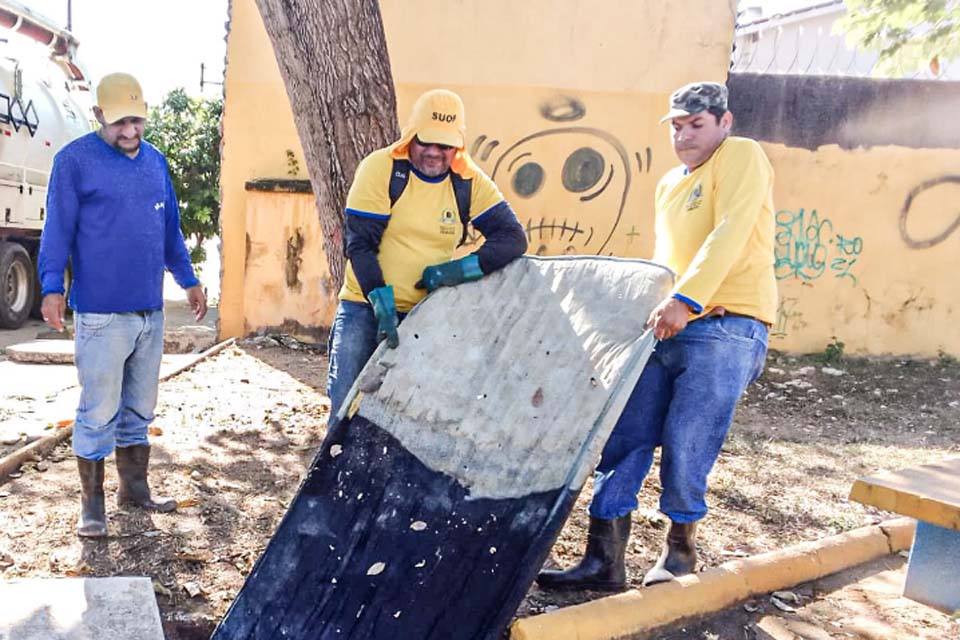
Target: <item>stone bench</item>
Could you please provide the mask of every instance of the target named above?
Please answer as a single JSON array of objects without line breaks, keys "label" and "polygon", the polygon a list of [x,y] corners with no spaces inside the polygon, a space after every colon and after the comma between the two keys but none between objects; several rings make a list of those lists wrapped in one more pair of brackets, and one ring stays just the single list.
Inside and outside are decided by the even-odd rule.
[{"label": "stone bench", "polygon": [[112,577],[108,578],[35,578],[0,582],[0,640],[163,640],[164,635],[151,579],[146,577]]},{"label": "stone bench", "polygon": [[894,472],[885,471],[856,480],[851,490],[850,499],[868,505],[914,518],[918,521],[910,554],[904,589],[904,596],[950,614],[960,611],[960,513],[960,457],[952,457],[937,463],[909,468]]}]

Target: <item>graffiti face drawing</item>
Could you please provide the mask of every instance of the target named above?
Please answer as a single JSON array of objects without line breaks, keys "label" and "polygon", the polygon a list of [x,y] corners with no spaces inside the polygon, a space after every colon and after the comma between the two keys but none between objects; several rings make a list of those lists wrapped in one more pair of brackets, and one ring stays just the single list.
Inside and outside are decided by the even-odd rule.
[{"label": "graffiti face drawing", "polygon": [[[631,160],[623,144],[612,134],[601,129],[568,124],[583,117],[586,108],[575,98],[559,96],[539,106],[543,119],[567,125],[534,132],[507,146],[481,135],[472,144],[471,153],[475,159],[488,167],[488,173],[497,183],[516,212],[527,233],[531,253],[542,255],[578,254],[604,254],[621,221],[631,185]],[[651,151],[647,149],[648,168]],[[642,164],[642,157],[637,153],[638,162]]]},{"label": "graffiti face drawing", "polygon": [[582,127],[570,127],[539,132],[523,138],[505,150],[495,163],[490,176],[507,191],[505,195],[513,204],[525,226],[531,246],[538,254],[581,253],[602,253],[618,225],[630,186],[631,179],[627,154],[617,140],[605,131]]}]

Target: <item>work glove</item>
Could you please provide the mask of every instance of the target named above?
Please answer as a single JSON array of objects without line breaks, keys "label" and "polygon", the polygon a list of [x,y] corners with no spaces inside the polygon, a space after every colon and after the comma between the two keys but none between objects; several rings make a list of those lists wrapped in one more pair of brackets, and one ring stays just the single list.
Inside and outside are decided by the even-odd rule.
[{"label": "work glove", "polygon": [[397,348],[399,344],[398,327],[398,321],[393,290],[392,286],[387,285],[374,289],[369,293],[368,298],[372,306],[377,322],[377,339],[379,343],[385,339],[389,348]]},{"label": "work glove", "polygon": [[479,259],[476,255],[472,254],[463,258],[425,267],[420,280],[415,284],[415,288],[422,289],[432,292],[442,286],[455,286],[467,282],[478,280],[484,275],[480,267]]}]

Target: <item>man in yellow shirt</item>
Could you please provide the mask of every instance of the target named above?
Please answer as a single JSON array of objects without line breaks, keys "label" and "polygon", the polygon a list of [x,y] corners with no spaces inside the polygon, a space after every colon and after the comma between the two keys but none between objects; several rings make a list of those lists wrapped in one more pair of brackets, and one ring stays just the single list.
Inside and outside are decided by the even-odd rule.
[{"label": "man in yellow shirt", "polygon": [[[392,349],[399,345],[398,324],[419,301],[439,286],[453,286],[477,279],[504,266],[527,250],[526,234],[494,182],[473,161],[466,150],[464,105],[455,93],[440,89],[426,92],[416,102],[398,141],[369,155],[359,163],[346,203],[346,248],[348,259],[345,281],[328,342],[329,365],[328,378],[332,423],[362,368],[383,339]],[[468,221],[486,240],[478,250],[459,260],[450,260],[465,236]]]},{"label": "man in yellow shirt", "polygon": [[671,521],[662,553],[654,567],[644,576],[644,586],[693,572],[696,564],[696,526],[707,513],[705,498],[707,477],[717,459],[742,393],[761,374],[767,350],[768,327],[774,322],[777,302],[774,257],[773,169],[761,148],[754,140],[729,136],[734,116],[727,109],[727,87],[713,82],[697,82],[678,89],[671,95],[671,109],[660,122],[671,122],[673,147],[682,164],[664,175],[655,193],[655,261],[668,265],[679,277],[673,293],[652,312],[647,323],[659,341],[607,443],[596,472],[586,553],[579,565],[567,571],[545,570],[537,578],[541,587],[620,590],[626,587],[624,555],[639,490],[653,462],[654,450],[661,446],[661,484],[660,509]]}]

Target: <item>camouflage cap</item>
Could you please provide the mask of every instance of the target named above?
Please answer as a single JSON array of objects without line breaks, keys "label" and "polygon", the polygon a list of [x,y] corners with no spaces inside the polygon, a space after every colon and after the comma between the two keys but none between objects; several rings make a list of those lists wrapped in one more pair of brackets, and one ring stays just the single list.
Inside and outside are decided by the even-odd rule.
[{"label": "camouflage cap", "polygon": [[659,120],[661,124],[674,118],[687,116],[702,112],[710,108],[718,108],[726,111],[728,104],[728,90],[725,85],[713,82],[696,82],[685,85],[672,93],[670,100],[670,111]]}]

